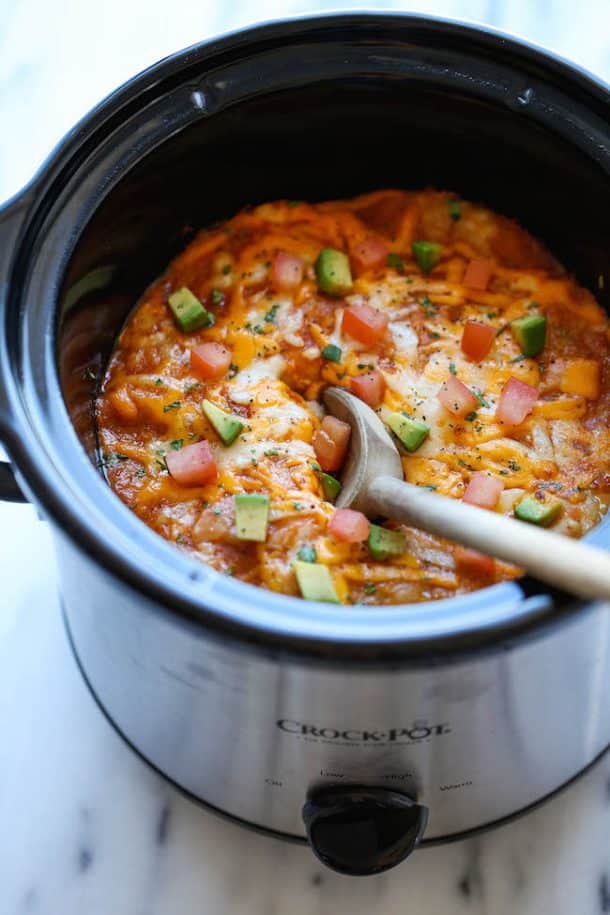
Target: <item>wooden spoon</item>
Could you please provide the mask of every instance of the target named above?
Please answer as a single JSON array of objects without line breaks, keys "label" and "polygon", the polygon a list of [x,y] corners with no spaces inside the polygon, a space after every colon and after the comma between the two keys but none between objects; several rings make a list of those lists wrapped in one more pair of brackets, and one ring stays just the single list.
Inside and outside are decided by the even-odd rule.
[{"label": "wooden spoon", "polygon": [[331,387],[324,392],[324,401],[330,413],[350,424],[352,431],[349,454],[342,477],[342,489],[337,499],[337,507],[354,508],[373,518],[379,516],[394,519],[502,559],[521,567],[541,581],[583,598],[610,599],[610,555],[599,548],[475,506],[434,493],[424,488],[404,482],[400,455],[389,433],[373,410],[353,395],[341,388]]}]

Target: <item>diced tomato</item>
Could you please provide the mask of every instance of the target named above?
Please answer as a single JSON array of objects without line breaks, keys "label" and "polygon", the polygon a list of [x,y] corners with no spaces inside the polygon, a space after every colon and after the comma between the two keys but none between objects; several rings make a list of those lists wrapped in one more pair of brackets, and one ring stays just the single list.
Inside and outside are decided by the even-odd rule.
[{"label": "diced tomato", "polygon": [[359,376],[352,378],[350,384],[353,393],[374,409],[378,407],[383,401],[386,385],[385,379],[382,373],[376,369]]},{"label": "diced tomato", "polygon": [[364,304],[351,306],[345,309],[342,321],[342,330],[358,341],[366,345],[372,345],[376,343],[385,335],[388,323],[388,316],[368,305]]},{"label": "diced tomato", "polygon": [[461,341],[461,348],[467,357],[475,362],[479,362],[489,353],[496,335],[496,329],[490,325],[480,322],[470,320],[465,323]]},{"label": "diced tomato", "polygon": [[490,578],[494,576],[495,572],[495,563],[492,557],[464,547],[460,545],[456,545],[454,549],[454,559],[457,568],[469,574],[484,578]]},{"label": "diced tomato", "polygon": [[503,483],[495,477],[481,471],[477,471],[473,475],[466,489],[463,497],[463,501],[487,509],[494,509],[504,488]]},{"label": "diced tomato", "polygon": [[466,416],[468,413],[476,411],[479,403],[472,391],[454,376],[450,375],[446,380],[441,387],[437,395],[439,400],[444,407],[455,416],[462,417]]},{"label": "diced tomato", "polygon": [[305,263],[300,257],[280,251],[276,254],[272,264],[271,275],[271,281],[274,288],[279,291],[294,289],[302,282],[305,267]]},{"label": "diced tomato", "polygon": [[364,514],[358,511],[347,509],[337,509],[330,520],[328,529],[331,534],[339,540],[344,542],[353,543],[363,542],[368,538],[370,531],[370,523]]},{"label": "diced tomato", "polygon": [[172,451],[166,455],[166,463],[171,476],[177,483],[187,486],[198,486],[216,481],[217,475],[217,467],[209,444],[206,440],[187,446],[178,451]]},{"label": "diced tomato", "polygon": [[350,260],[357,274],[365,273],[365,271],[374,269],[386,263],[389,250],[387,246],[380,238],[373,236],[369,236],[352,250]]},{"label": "diced tomato", "polygon": [[520,424],[532,411],[538,396],[537,389],[530,385],[512,376],[503,388],[496,411],[496,419],[501,423],[512,426]]},{"label": "diced tomato", "polygon": [[221,344],[214,342],[208,342],[195,347],[191,351],[191,366],[196,374],[201,378],[205,380],[216,380],[224,376],[230,367],[232,356],[231,351]]},{"label": "diced tomato", "polygon": [[487,289],[492,272],[493,266],[489,261],[483,260],[473,260],[469,262],[464,275],[463,284],[468,287],[477,290],[484,291]]},{"label": "diced tomato", "polygon": [[321,427],[316,433],[313,440],[313,446],[319,463],[323,471],[336,471],[341,467],[347,452],[351,431],[350,425],[328,414],[322,421]]}]

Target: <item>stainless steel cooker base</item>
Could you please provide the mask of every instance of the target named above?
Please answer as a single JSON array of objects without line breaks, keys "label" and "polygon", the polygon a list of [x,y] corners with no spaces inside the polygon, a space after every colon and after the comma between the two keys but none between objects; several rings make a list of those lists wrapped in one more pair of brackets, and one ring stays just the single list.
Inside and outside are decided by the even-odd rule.
[{"label": "stainless steel cooker base", "polygon": [[[203,810],[237,826],[264,836],[300,845],[307,845],[307,836],[283,832],[242,819],[215,806],[204,798],[197,796],[178,783],[166,772],[160,769],[144,755],[115,722],[95,691],[79,658],[70,629],[65,610],[62,606],[62,617],[72,655],[90,695],[108,723],[125,744],[138,756],[141,761],[189,801]],[[610,743],[591,762],[560,786],[529,805],[506,816],[467,830],[433,838],[422,838],[417,848],[427,848],[462,841],[486,832],[500,828],[524,817],[547,804],[560,799],[563,794],[587,775],[603,759],[610,749]]]}]

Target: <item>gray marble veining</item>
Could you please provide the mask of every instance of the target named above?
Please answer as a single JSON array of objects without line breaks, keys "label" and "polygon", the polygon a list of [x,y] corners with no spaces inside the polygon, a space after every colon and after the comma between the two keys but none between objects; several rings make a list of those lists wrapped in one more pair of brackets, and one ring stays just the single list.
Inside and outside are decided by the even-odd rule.
[{"label": "gray marble veining", "polygon": [[[575,785],[548,804],[515,823],[465,842],[421,851],[396,871],[367,880],[350,880],[324,870],[306,849],[249,833],[200,810],[166,784],[123,745],[90,697],[71,656],[61,622],[49,530],[30,507],[0,505],[0,525],[4,533],[0,558],[0,915],[335,915],[342,912],[393,915],[593,915],[610,911],[610,756],[604,759]],[[209,0],[133,0],[129,3],[108,0],[101,6],[86,0],[22,0],[18,3],[0,2],[0,200],[19,190],[58,139],[87,109],[123,80],[165,54],[230,26],[313,8],[313,3],[263,0],[219,4]],[[409,4],[412,9],[483,21],[550,46],[599,74],[610,74],[610,5],[608,0],[592,0],[580,6],[564,0],[440,0]],[[368,7],[402,7],[401,2],[369,3]],[[333,8],[357,6],[334,0]]]}]

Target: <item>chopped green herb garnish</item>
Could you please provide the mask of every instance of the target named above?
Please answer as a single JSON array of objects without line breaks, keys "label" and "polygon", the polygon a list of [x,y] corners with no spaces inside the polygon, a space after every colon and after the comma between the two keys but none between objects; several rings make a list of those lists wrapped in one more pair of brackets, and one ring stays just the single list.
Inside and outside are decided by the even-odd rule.
[{"label": "chopped green herb garnish", "polygon": [[179,399],[163,406],[163,414],[175,409],[179,409],[182,405],[182,402]]},{"label": "chopped green herb garnish", "polygon": [[82,376],[83,380],[86,380],[94,382],[97,380],[97,376],[91,367],[88,367],[83,371]]},{"label": "chopped green herb garnish", "polygon": [[318,462],[313,462],[309,465],[314,471],[319,472],[321,471],[321,467]]},{"label": "chopped green herb garnish", "polygon": [[174,450],[179,451],[183,446],[183,440],[181,437],[180,439],[176,439],[171,441],[170,443],[170,447]]},{"label": "chopped green herb garnish", "polygon": [[329,344],[323,348],[321,352],[321,357],[330,362],[339,363],[342,357],[342,352],[341,348],[333,344]]},{"label": "chopped green herb garnish", "polygon": [[480,390],[474,387],[473,392],[478,401],[480,405],[486,408],[490,408],[490,404],[486,401],[482,394]]},{"label": "chopped green herb garnish", "polygon": [[211,292],[211,304],[214,306],[218,306],[223,305],[225,300],[225,296],[223,292],[217,288],[213,288]]},{"label": "chopped green herb garnish", "polygon": [[272,448],[265,451],[264,452],[264,456],[268,457],[273,456],[275,456],[279,454],[279,452],[276,448]]},{"label": "chopped green herb garnish", "polygon": [[507,463],[508,467],[514,472],[517,472],[521,470],[521,466],[514,460],[508,460]]},{"label": "chopped green herb garnish", "polygon": [[189,393],[193,391],[198,390],[203,386],[200,382],[195,382],[193,383],[188,383],[186,384],[184,389],[185,393]]},{"label": "chopped green herb garnish", "polygon": [[436,485],[432,484],[427,484],[422,487],[423,488],[432,491],[436,491],[437,487]]},{"label": "chopped green herb garnish", "polygon": [[425,313],[427,317],[432,317],[437,314],[437,310],[433,303],[427,295],[422,300],[420,304]]},{"label": "chopped green herb garnish", "polygon": [[313,563],[317,562],[317,554],[315,548],[306,544],[305,546],[300,547],[296,554],[296,558],[301,561],[306,562]]},{"label": "chopped green herb garnish", "polygon": [[366,583],[364,586],[364,591],[367,595],[371,595],[375,593],[377,589],[377,585],[372,583]]},{"label": "chopped green herb garnish", "polygon": [[510,365],[511,364],[519,363],[525,360],[526,357],[522,354],[509,360]]},{"label": "chopped green herb garnish", "polygon": [[280,306],[278,304],[274,304],[269,310],[266,314],[264,318],[265,322],[275,324],[275,319]]},{"label": "chopped green herb garnish", "polygon": [[223,266],[222,271],[223,275],[228,275],[231,271],[231,265],[227,263]]},{"label": "chopped green herb garnish", "polygon": [[298,502],[294,502],[293,501],[292,506],[295,511],[302,511],[303,507],[302,503]]},{"label": "chopped green herb garnish", "polygon": [[470,422],[474,421],[477,417],[478,415],[476,411],[474,411],[469,413],[465,415],[465,420]]},{"label": "chopped green herb garnish", "polygon": [[228,377],[231,379],[235,377],[236,375],[240,370],[238,365],[233,363],[231,363],[229,368]]},{"label": "chopped green herb garnish", "polygon": [[397,270],[400,274],[405,272],[405,267],[404,262],[401,256],[397,253],[388,253],[386,261],[387,266]]},{"label": "chopped green herb garnish", "polygon": [[265,333],[265,329],[263,325],[259,324],[256,324],[252,329],[254,333],[258,334],[260,335]]},{"label": "chopped green herb garnish", "polygon": [[164,385],[165,382],[164,381],[162,378],[158,377],[155,381],[155,385],[159,386]]},{"label": "chopped green herb garnish", "polygon": [[450,374],[455,375],[457,375],[457,369],[455,363],[451,361],[449,364],[449,370]]},{"label": "chopped green herb garnish", "polygon": [[457,221],[461,218],[461,209],[460,204],[458,200],[451,200],[448,205],[449,213],[452,220]]},{"label": "chopped green herb garnish", "polygon": [[498,337],[507,330],[510,326],[510,322],[508,322],[501,326],[496,333],[496,337]]}]

